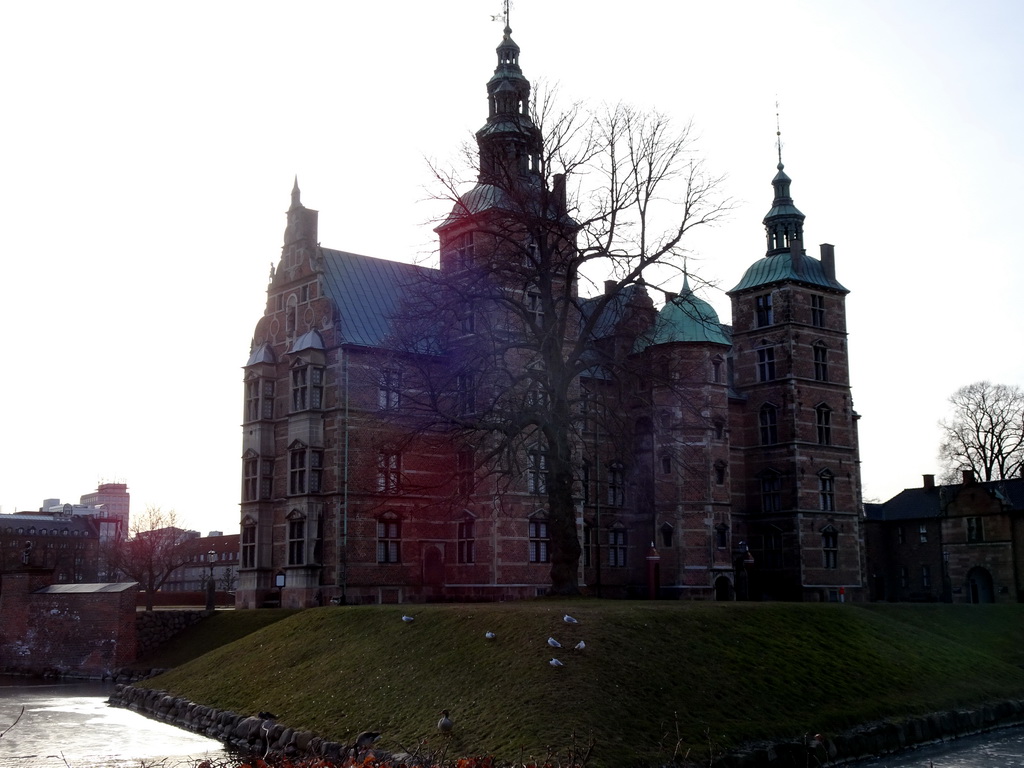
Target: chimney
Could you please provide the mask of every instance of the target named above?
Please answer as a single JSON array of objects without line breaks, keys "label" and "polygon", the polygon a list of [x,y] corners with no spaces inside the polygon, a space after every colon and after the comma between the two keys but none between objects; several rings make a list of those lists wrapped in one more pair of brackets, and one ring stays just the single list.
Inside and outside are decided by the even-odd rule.
[{"label": "chimney", "polygon": [[803,250],[802,241],[795,239],[790,241],[790,250],[791,262],[794,272],[798,276],[803,276],[804,271],[803,255]]},{"label": "chimney", "polygon": [[825,243],[820,245],[820,260],[826,277],[832,281],[836,280],[834,250],[834,245]]},{"label": "chimney", "polygon": [[924,490],[929,491],[934,490],[935,486],[935,474],[923,474],[923,486]]},{"label": "chimney", "polygon": [[616,293],[617,286],[618,284],[616,280],[604,280],[604,291],[606,295],[611,295]]},{"label": "chimney", "polygon": [[966,469],[962,471],[962,477],[963,485],[970,485],[976,482],[974,470]]},{"label": "chimney", "polygon": [[565,213],[567,209],[566,182],[565,174],[559,173],[552,176],[552,194],[559,213]]}]

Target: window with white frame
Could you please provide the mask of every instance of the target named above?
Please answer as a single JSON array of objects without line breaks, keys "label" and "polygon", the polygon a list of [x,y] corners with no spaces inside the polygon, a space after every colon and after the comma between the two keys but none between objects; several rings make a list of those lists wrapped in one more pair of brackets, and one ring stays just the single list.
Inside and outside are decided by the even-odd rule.
[{"label": "window with white frame", "polygon": [[401,522],[397,515],[393,513],[386,513],[377,520],[377,562],[383,564],[400,563]]},{"label": "window with white frame", "polygon": [[377,491],[383,493],[396,493],[400,486],[401,456],[398,451],[390,450],[382,450],[378,452],[377,473]]},{"label": "window with white frame", "polygon": [[549,562],[549,542],[550,544],[547,519],[540,517],[534,517],[529,520],[528,525],[529,551],[529,563],[545,563]]}]

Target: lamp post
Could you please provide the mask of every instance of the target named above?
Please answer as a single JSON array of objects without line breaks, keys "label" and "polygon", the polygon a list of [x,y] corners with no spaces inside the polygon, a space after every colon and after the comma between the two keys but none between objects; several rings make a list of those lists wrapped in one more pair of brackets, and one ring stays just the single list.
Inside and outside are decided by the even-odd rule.
[{"label": "lamp post", "polygon": [[211,611],[215,610],[215,594],[214,571],[214,564],[216,557],[216,551],[210,550],[207,554],[207,559],[209,566],[209,575],[207,583],[206,606],[206,611]]}]

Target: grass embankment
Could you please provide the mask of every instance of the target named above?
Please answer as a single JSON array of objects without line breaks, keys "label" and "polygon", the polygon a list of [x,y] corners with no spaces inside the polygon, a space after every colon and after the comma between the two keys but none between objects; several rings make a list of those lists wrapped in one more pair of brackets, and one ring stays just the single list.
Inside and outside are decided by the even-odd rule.
[{"label": "grass embankment", "polygon": [[[547,746],[564,751],[573,739],[595,742],[592,763],[607,767],[669,760],[677,749],[721,752],[749,740],[799,738],[803,733],[834,732],[863,722],[1024,695],[1024,606],[879,606],[724,603],[646,603],[579,600],[489,604],[324,608],[304,611],[184,664],[146,684],[212,706],[245,714],[270,709],[284,722],[344,743],[366,728],[382,731],[381,748],[412,751],[423,738],[436,747],[438,710],[450,708],[456,727],[448,755],[491,754],[508,759],[543,755]],[[566,646],[556,651],[546,644],[550,635]],[[580,620],[578,626],[562,623],[566,611]],[[566,664],[557,670],[547,663],[554,655]],[[410,624],[400,620],[404,612],[416,617]],[[586,650],[571,649],[582,638]]]}]

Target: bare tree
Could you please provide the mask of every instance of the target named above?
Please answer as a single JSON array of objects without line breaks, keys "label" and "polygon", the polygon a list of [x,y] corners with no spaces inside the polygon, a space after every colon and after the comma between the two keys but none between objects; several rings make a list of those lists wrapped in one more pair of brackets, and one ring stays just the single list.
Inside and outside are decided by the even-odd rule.
[{"label": "bare tree", "polygon": [[[437,228],[442,240],[441,270],[409,293],[393,343],[406,373],[403,415],[418,413],[416,440],[432,435],[455,441],[471,459],[475,477],[489,476],[511,484],[527,477],[531,491],[547,499],[552,594],[576,594],[580,553],[574,492],[581,465],[580,432],[584,420],[594,418],[594,396],[612,400],[631,375],[624,360],[632,350],[609,340],[608,331],[647,316],[634,330],[646,328],[655,314],[645,286],[684,271],[684,238],[694,227],[716,223],[729,207],[716,193],[720,180],[706,173],[694,150],[691,127],[676,128],[666,116],[619,105],[588,112],[578,104],[558,112],[550,95],[534,101],[531,119],[509,110],[504,124],[491,123],[479,132],[479,175],[469,183],[460,174],[434,168],[442,197],[453,207]],[[582,385],[600,367],[600,395]],[[500,144],[487,131],[506,131]],[[592,297],[580,298],[580,283]]]},{"label": "bare tree", "polygon": [[199,534],[178,527],[177,515],[173,510],[165,512],[158,507],[149,506],[142,515],[133,516],[128,538],[114,541],[109,546],[109,561],[113,569],[138,582],[146,594],[146,610],[153,611],[154,595],[173,573],[188,562],[195,552],[190,543]]},{"label": "bare tree", "polygon": [[944,468],[944,479],[951,481],[962,470],[972,470],[976,477],[985,481],[1006,479],[1019,476],[1024,465],[1024,392],[1019,387],[981,381],[960,388],[949,397],[953,415],[938,422],[944,434],[938,454]]}]

